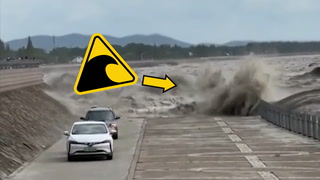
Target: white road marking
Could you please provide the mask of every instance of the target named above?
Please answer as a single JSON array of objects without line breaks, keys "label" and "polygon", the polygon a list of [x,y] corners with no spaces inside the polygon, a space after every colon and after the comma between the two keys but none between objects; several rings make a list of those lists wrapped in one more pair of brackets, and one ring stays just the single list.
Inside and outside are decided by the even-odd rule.
[{"label": "white road marking", "polygon": [[[241,179],[246,180],[254,179],[251,177],[228,177],[224,176],[219,177],[215,176],[215,177],[210,176],[204,177],[201,176],[201,179],[206,180],[223,180],[221,179],[230,180],[234,179],[237,180]],[[173,178],[176,180],[199,180],[199,177],[178,177],[174,176]],[[164,178],[143,178],[143,180],[164,180],[165,178],[165,180],[169,179],[166,177],[162,177]],[[198,171],[196,172],[200,172],[202,171]]]},{"label": "white road marking", "polygon": [[269,172],[258,172],[263,179],[266,180],[278,180],[280,179],[276,177],[273,173]]},{"label": "white road marking", "polygon": [[222,121],[222,118],[218,117],[214,117],[214,120],[217,121]]},{"label": "white road marking", "polygon": [[[231,171],[234,172],[239,172],[250,171],[255,172],[253,168],[251,167],[219,167],[217,166],[215,167],[201,168],[202,172],[208,172],[206,173],[213,172],[225,172],[230,173]],[[306,172],[314,171],[312,172],[318,172],[319,168],[305,168],[293,167],[295,168],[289,167],[271,167],[274,169],[278,171],[283,171],[287,170],[292,171],[296,170]],[[184,168],[176,169],[170,168],[170,171],[175,172],[184,172],[188,171],[190,172],[194,171],[198,171],[199,168]],[[141,171],[151,171],[164,172],[169,170],[165,168],[158,169],[158,168],[153,169],[151,168],[147,169],[143,168],[139,168],[136,170]],[[269,171],[264,171],[264,174],[267,174],[268,172]]]},{"label": "white road marking", "polygon": [[228,134],[231,133],[235,133],[229,128],[222,128],[222,130],[225,131],[223,132]]},{"label": "white road marking", "polygon": [[[222,177],[213,177],[209,176],[207,177],[201,177],[201,179],[206,180],[223,180],[221,179],[230,180],[234,179],[237,180],[241,179],[245,180],[256,179],[255,177],[233,177],[235,176],[229,177],[224,176]],[[320,177],[284,177],[282,178],[289,179],[302,179],[306,180],[309,179],[311,180],[320,179]],[[199,180],[199,177],[174,177],[174,179],[185,180]],[[164,178],[142,178],[145,180],[156,180],[169,179],[166,177],[162,177]],[[276,179],[270,179],[271,180],[279,180],[278,178]],[[266,180],[270,180],[268,179],[266,179]]]},{"label": "white road marking", "polygon": [[267,166],[256,156],[245,156],[245,157],[253,167],[258,168],[263,168]]},{"label": "white road marking", "polygon": [[236,145],[242,153],[249,153],[254,152],[250,149],[252,148],[249,148],[247,144],[237,143],[236,144]]},{"label": "white road marking", "polygon": [[225,122],[221,121],[217,121],[217,124],[220,126],[227,126],[227,124]]},{"label": "white road marking", "polygon": [[[198,160],[200,161],[192,160],[188,160],[183,161],[167,161],[164,163],[169,164],[175,164],[190,163],[195,163],[193,164],[202,163],[244,163],[248,162],[247,160],[233,161],[225,161],[221,160],[217,161],[202,161]],[[143,161],[149,164],[157,164],[160,162],[152,161]]]},{"label": "white road marking", "polygon": [[[190,163],[223,163],[237,163],[248,162],[247,158],[246,160],[238,160],[234,161],[230,160],[210,160],[206,161],[198,160],[192,160],[170,161],[166,161],[166,164],[173,164]],[[143,161],[149,164],[157,164],[160,162],[149,160],[145,160]],[[297,163],[297,161],[280,161],[282,163]],[[264,161],[264,162],[273,163],[279,163],[279,161]],[[312,162],[314,161],[298,161],[298,163],[305,163]],[[231,156],[206,156],[209,157],[233,157]],[[243,157],[243,155],[241,156],[234,156],[237,157]],[[259,160],[264,164],[260,159]],[[317,162],[319,162],[318,160]]]},{"label": "white road marking", "polygon": [[[175,155],[144,155],[145,158],[152,158],[171,157],[187,157],[185,156],[192,157],[245,157],[240,153],[242,152],[229,151],[225,151],[223,152],[217,152],[199,153],[191,153],[187,155],[179,155],[181,154]],[[264,152],[259,151],[259,157],[274,157],[274,155],[275,153],[271,151],[262,151]],[[281,153],[281,157],[286,156],[300,156],[300,154],[283,151],[283,153]],[[310,155],[308,154],[301,154],[304,155]],[[288,154],[282,154],[284,153],[290,153]],[[273,161],[269,161],[267,162],[271,162]],[[278,160],[277,162],[279,162]]]},{"label": "white road marking", "polygon": [[240,137],[239,136],[234,134],[235,135],[228,135],[228,137],[229,137],[231,141],[236,142],[241,142],[242,141]]},{"label": "white road marking", "polygon": [[[220,118],[216,117],[214,119],[220,127],[222,127],[223,132],[227,134],[232,134],[233,135],[228,135],[229,139],[234,142],[241,142],[242,140],[238,135],[234,134],[231,133],[235,133],[234,132],[230,127],[224,127],[228,125]],[[255,168],[266,168],[267,166],[256,156],[245,156],[246,160]],[[273,173],[269,172],[258,172],[259,175],[265,180],[279,180]],[[243,153],[252,153],[253,151],[247,144],[241,143],[235,143],[239,150]],[[203,169],[199,170],[202,171],[203,171]]]}]

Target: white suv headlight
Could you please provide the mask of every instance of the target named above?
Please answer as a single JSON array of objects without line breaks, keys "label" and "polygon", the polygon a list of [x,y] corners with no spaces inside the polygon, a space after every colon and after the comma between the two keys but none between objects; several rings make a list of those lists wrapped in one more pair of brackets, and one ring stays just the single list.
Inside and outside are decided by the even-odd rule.
[{"label": "white suv headlight", "polygon": [[72,140],[70,140],[69,143],[72,144],[83,144],[76,141]]},{"label": "white suv headlight", "polygon": [[111,145],[111,141],[110,140],[106,140],[101,142],[102,143],[110,143]]}]

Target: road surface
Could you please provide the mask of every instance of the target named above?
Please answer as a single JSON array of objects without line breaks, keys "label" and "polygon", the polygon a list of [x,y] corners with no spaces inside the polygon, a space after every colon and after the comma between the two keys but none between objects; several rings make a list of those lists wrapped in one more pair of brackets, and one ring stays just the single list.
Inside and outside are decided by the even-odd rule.
[{"label": "road surface", "polygon": [[291,133],[266,122],[258,117],[219,117],[192,116],[188,117],[148,119],[141,147],[140,155],[134,176],[135,180],[148,180],[152,179],[181,180],[228,179],[238,180],[242,179],[259,180],[264,180],[293,179],[297,180],[320,179],[320,143]]},{"label": "road surface", "polygon": [[65,138],[58,142],[41,155],[30,164],[25,167],[22,171],[13,174],[12,177],[8,178],[10,180],[107,180],[125,180],[129,169],[139,135],[140,132],[142,119],[128,119],[122,118],[119,122],[119,139],[115,140],[115,150],[113,160],[86,159],[82,159],[72,162],[68,162],[65,149]]},{"label": "road surface", "polygon": [[[147,124],[144,133],[138,146],[139,153],[134,156],[136,160],[136,166],[132,166],[129,176],[137,180],[205,180],[209,179],[252,180],[299,180],[320,179],[320,145],[318,141],[305,138],[274,126],[257,117],[231,117],[183,116],[185,117],[157,118],[146,119]],[[20,172],[13,176],[10,180],[106,180],[119,180],[126,179],[138,137],[141,121],[136,120],[129,122],[123,121],[121,135],[119,139],[115,141],[115,156],[113,161],[91,161],[67,162],[64,150],[64,140],[60,141]]]}]

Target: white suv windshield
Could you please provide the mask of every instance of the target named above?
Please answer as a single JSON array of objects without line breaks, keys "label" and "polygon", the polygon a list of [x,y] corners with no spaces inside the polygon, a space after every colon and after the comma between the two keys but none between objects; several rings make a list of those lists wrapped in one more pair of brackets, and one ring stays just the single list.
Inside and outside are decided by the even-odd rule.
[{"label": "white suv windshield", "polygon": [[112,111],[89,111],[86,116],[87,121],[88,120],[103,121],[113,121],[115,119],[114,115]]},{"label": "white suv windshield", "polygon": [[108,133],[108,131],[105,125],[101,124],[81,124],[77,125],[74,125],[73,129],[72,130],[72,134],[104,134]]}]

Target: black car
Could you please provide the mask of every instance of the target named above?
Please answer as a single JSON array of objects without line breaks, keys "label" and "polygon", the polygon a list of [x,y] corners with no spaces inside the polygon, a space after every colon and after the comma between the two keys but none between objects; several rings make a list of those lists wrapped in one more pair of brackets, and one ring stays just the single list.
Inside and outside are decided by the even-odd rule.
[{"label": "black car", "polygon": [[119,129],[116,121],[120,119],[120,117],[115,115],[114,111],[109,107],[91,107],[86,114],[86,115],[87,116],[79,118],[82,120],[89,121],[102,121],[106,123],[109,128],[113,138],[116,139],[118,139]]}]

